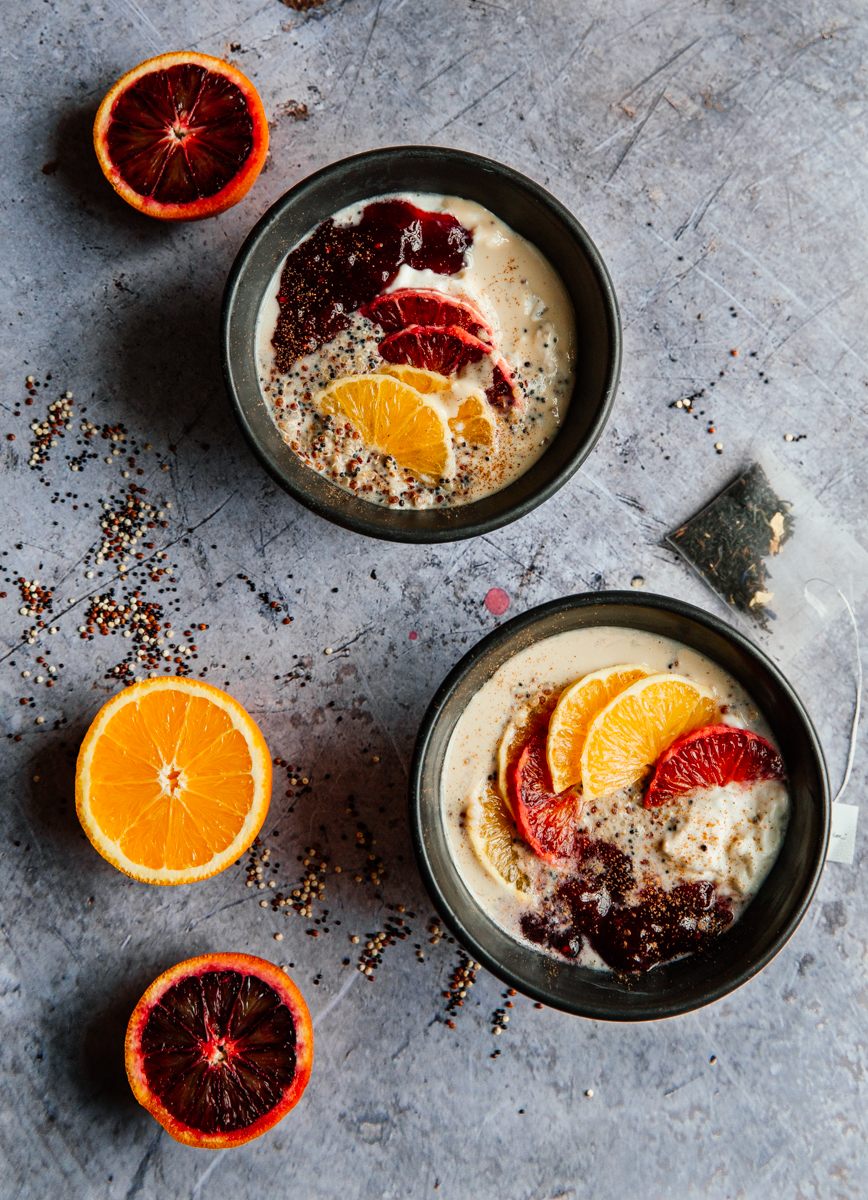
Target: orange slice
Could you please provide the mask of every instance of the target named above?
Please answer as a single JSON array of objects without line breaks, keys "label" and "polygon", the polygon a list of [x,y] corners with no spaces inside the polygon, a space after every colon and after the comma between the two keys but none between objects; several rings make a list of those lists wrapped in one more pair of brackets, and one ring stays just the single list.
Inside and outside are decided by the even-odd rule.
[{"label": "orange slice", "polygon": [[474,389],[467,397],[461,400],[457,415],[448,422],[455,438],[462,440],[472,445],[491,445],[495,437],[495,423],[491,408],[482,389]]},{"label": "orange slice", "polygon": [[379,373],[390,375],[422,394],[434,394],[451,388],[452,380],[448,377],[433,371],[404,364],[385,364],[379,368]]},{"label": "orange slice", "polygon": [[185,678],[160,678],[139,682],[105,703],[85,735],[78,757],[76,777],[76,809],[84,830],[98,852],[120,870],[138,880],[158,884],[183,884],[210,877],[231,864],[252,842],[261,827],[269,805],[272,775],[269,751],[257,725],[235,699],[211,685]]},{"label": "orange slice", "polygon": [[636,783],[652,768],[658,757],[681,735],[701,725],[712,723],[717,711],[714,695],[709,689],[685,677],[666,673],[648,676],[632,684],[613,699],[591,722],[581,757],[581,776],[584,796],[601,796]]},{"label": "orange slice", "polygon": [[546,745],[546,757],[552,780],[552,791],[557,794],[581,781],[581,756],[589,726],[594,717],[616,696],[631,684],[649,674],[645,668],[636,664],[621,664],[588,674],[565,689],[560,697],[550,720]]},{"label": "orange slice", "polygon": [[450,431],[442,407],[435,401],[390,375],[378,373],[343,377],[319,394],[317,404],[323,412],[349,420],[368,447],[390,456],[403,468],[426,478],[437,479],[450,476],[455,470]]},{"label": "orange slice", "polygon": [[487,785],[481,794],[473,797],[468,807],[466,826],[470,842],[483,868],[500,884],[505,884],[516,894],[523,896],[530,890],[530,880],[522,867],[520,854],[516,845],[516,826],[501,797],[493,786]]},{"label": "orange slice", "polygon": [[[460,398],[456,416],[447,420],[453,436],[473,445],[490,445],[494,442],[496,426],[491,408],[482,389],[473,389],[466,397]],[[381,373],[390,375],[424,395],[444,393],[452,387],[453,380],[436,372],[403,364],[388,364],[380,369]]]}]

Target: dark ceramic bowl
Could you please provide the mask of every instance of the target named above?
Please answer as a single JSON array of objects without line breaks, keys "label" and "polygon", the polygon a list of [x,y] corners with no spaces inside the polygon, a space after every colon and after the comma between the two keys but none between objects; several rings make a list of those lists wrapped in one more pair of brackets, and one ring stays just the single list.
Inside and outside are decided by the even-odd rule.
[{"label": "dark ceramic bowl", "polygon": [[[356,532],[393,541],[424,543],[456,540],[480,535],[516,520],[552,496],[577,471],[602,432],[614,400],[621,363],[621,329],[615,293],[604,262],[585,230],[563,205],[536,183],[507,167],[486,158],[447,148],[392,147],[340,160],[299,183],[270,208],[248,236],[233,265],[223,298],[221,343],[224,377],[238,423],[257,457],[278,484],[313,512]],[[254,353],[255,324],[265,290],[287,252],[317,225],[346,206],[374,196],[399,191],[418,191],[454,195],[482,204],[537,247],[558,270],[572,301],[576,322],[577,352],[576,381],[564,423],[549,449],[523,476],[494,495],[468,505],[424,511],[395,510],[362,500],[306,467],[283,441],[268,412],[258,386]]]},{"label": "dark ceramic bowl", "polygon": [[[829,831],[830,803],[824,755],[811,721],[791,686],[768,658],[736,630],[693,606],[661,596],[613,592],[570,596],[530,610],[488,635],[461,660],[439,689],[424,718],[417,739],[410,779],[410,819],[419,869],[437,911],[468,952],[509,985],[550,1006],[595,1020],[644,1021],[685,1013],[725,996],[760,971],[787,942],[808,908],[823,867]],[[710,950],[661,965],[644,974],[625,977],[555,960],[508,936],[485,913],[459,877],[441,815],[440,781],[449,739],[468,701],[506,660],[528,646],[560,632],[595,626],[622,626],[672,638],[708,656],[746,688],[767,719],[782,752],[789,776],[790,818],[782,849],[764,884],[739,921],[716,940]]]}]

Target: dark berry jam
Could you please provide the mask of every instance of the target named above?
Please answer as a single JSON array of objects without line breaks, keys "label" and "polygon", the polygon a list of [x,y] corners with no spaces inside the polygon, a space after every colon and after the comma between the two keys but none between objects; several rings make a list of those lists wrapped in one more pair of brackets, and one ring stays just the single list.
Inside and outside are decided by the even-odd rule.
[{"label": "dark berry jam", "polygon": [[613,844],[585,838],[578,855],[577,873],[560,884],[545,904],[544,912],[525,915],[521,922],[522,933],[533,943],[546,946],[569,959],[578,957],[586,941],[615,972],[641,972],[669,959],[707,948],[733,920],[730,900],[717,897],[714,886],[709,882],[683,883],[669,890],[653,887],[643,888],[636,903],[627,903],[635,882],[631,858]]},{"label": "dark berry jam", "polygon": [[280,311],[273,340],[277,370],[285,373],[294,361],[335,337],[348,326],[350,314],[372,300],[394,280],[401,266],[453,275],[465,267],[465,254],[472,244],[472,234],[449,213],[424,211],[404,200],[392,199],[367,204],[357,224],[336,226],[330,217],[288,255],[281,277],[278,299]]}]

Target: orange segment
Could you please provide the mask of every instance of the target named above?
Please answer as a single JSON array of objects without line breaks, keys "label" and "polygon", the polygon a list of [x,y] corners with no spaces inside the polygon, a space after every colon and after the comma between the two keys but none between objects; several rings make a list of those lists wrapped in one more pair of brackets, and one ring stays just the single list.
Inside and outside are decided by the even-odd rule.
[{"label": "orange segment", "polygon": [[392,376],[422,394],[435,394],[449,389],[452,382],[450,378],[433,371],[404,364],[391,364],[387,363],[378,369],[380,373]]},{"label": "orange segment", "polygon": [[366,445],[395,459],[399,466],[421,476],[436,479],[451,476],[455,468],[449,428],[443,410],[437,402],[390,375],[380,373],[345,377],[330,385],[318,398],[318,406],[326,413],[347,419],[357,429]]},{"label": "orange segment", "polygon": [[216,874],[236,859],[253,841],[267,812],[271,788],[271,764],[268,749],[257,726],[239,703],[226,693],[205,683],[183,678],[163,678],[139,682],[105,704],[88,730],[79,754],[76,781],[76,811],[92,844],[109,862],[136,879],[159,884],[189,883]]},{"label": "orange segment", "polygon": [[521,856],[516,844],[517,835],[515,823],[497,790],[489,783],[480,794],[473,797],[468,807],[467,818],[467,830],[471,844],[481,865],[498,883],[505,884],[517,895],[524,896],[530,889],[530,880],[522,867]]},{"label": "orange segment", "polygon": [[491,445],[495,437],[495,423],[491,408],[482,389],[476,389],[460,402],[457,415],[448,422],[454,436],[472,445]]},{"label": "orange segment", "polygon": [[[474,445],[491,445],[495,436],[495,423],[491,408],[482,389],[475,389],[465,397],[458,397],[458,413],[447,421],[454,437]],[[432,371],[403,364],[387,364],[380,368],[380,373],[390,375],[424,395],[445,393],[452,387],[453,381],[448,377]],[[447,402],[451,397],[443,396]]]},{"label": "orange segment", "polygon": [[679,736],[701,725],[712,723],[718,709],[714,696],[709,689],[685,677],[668,674],[657,674],[638,680],[615,697],[591,722],[581,757],[581,779],[585,796],[601,796],[638,782],[654,764],[657,759]]},{"label": "orange segment", "polygon": [[558,794],[581,780],[581,757],[589,725],[595,716],[616,696],[631,684],[649,674],[645,668],[636,664],[621,664],[588,674],[565,689],[559,699],[551,718],[547,736],[546,755],[554,792]]}]

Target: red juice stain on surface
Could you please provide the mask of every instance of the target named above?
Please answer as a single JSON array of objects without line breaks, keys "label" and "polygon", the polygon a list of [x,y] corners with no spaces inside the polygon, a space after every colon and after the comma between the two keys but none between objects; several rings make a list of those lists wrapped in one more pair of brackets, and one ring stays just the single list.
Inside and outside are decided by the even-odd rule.
[{"label": "red juice stain on surface", "polygon": [[495,616],[501,616],[508,610],[510,603],[510,599],[507,593],[503,589],[494,587],[490,589],[487,593],[484,599],[484,604],[488,611]]},{"label": "red juice stain on surface", "polygon": [[465,253],[473,243],[472,235],[452,214],[425,212],[405,200],[379,200],[365,206],[357,224],[337,226],[331,217],[317,227],[310,236],[289,253],[281,275],[278,299],[280,311],[273,340],[278,371],[286,372],[294,361],[331,339],[347,327],[351,314],[371,301],[393,281],[402,265],[451,276],[465,267]]}]

